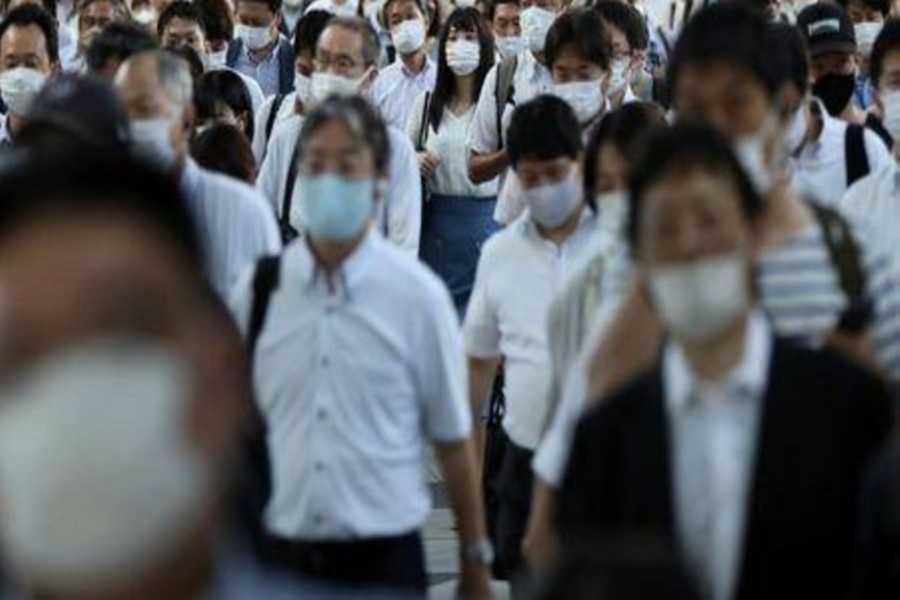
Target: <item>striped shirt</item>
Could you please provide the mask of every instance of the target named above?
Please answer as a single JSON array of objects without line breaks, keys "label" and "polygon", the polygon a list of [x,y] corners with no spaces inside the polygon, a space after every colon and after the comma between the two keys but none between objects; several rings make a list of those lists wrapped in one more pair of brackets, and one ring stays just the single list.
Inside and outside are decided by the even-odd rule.
[{"label": "striped shirt", "polygon": [[[759,261],[757,279],[762,302],[779,336],[793,338],[803,343],[817,344],[834,329],[848,303],[847,298],[839,283],[838,274],[831,261],[825,239],[819,225],[811,225],[777,249],[764,251]],[[864,234],[859,227],[854,227],[855,237],[862,250],[868,295],[874,300],[875,315],[869,330],[880,364],[892,381],[900,381],[900,286],[889,256],[873,248],[870,237]]]}]

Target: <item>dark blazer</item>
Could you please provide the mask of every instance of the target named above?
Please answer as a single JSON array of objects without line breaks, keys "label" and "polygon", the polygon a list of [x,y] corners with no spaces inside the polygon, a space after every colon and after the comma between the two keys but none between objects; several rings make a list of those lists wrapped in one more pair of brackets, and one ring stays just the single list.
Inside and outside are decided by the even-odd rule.
[{"label": "dark blazer", "polygon": [[[277,54],[279,69],[279,94],[288,94],[294,90],[295,67],[295,55],[292,47],[289,41],[283,37],[279,37],[278,45],[275,50]],[[226,63],[228,67],[234,68],[237,61],[243,50],[243,44],[242,40],[236,38],[230,43],[226,56]]]},{"label": "dark blazer", "polygon": [[[817,599],[846,598],[856,574],[861,493],[867,466],[888,437],[892,423],[891,403],[886,388],[874,377],[831,351],[810,351],[776,339],[773,348],[769,378],[761,418],[741,562],[735,595],[739,600]],[[567,538],[582,537],[587,530],[593,535],[657,534],[674,546],[675,519],[671,479],[670,440],[661,373],[658,366],[588,412],[578,426],[568,469],[560,494],[558,520],[564,548]]]}]

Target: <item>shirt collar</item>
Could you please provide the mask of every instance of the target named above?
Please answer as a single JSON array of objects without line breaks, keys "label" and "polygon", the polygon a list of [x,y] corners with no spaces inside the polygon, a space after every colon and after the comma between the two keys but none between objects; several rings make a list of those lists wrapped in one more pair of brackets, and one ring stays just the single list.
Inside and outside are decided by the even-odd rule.
[{"label": "shirt collar", "polygon": [[[353,291],[362,279],[370,270],[369,265],[379,243],[378,234],[372,231],[371,225],[360,244],[352,254],[347,257],[332,277],[337,292],[350,300]],[[302,283],[310,289],[319,284],[326,285],[325,274],[321,268],[306,239],[302,237],[295,242],[302,248],[303,258],[306,268],[301,270]]]},{"label": "shirt collar", "polygon": [[419,73],[414,73],[408,69],[403,61],[398,56],[397,58],[403,75],[408,78],[416,78],[428,76],[430,71],[434,68],[434,64],[430,57],[426,53],[426,60],[423,68]]},{"label": "shirt collar", "polygon": [[[520,219],[520,226],[523,233],[526,237],[536,242],[547,244],[551,242],[540,235],[534,222],[531,218],[529,209],[526,206]],[[563,242],[563,245],[574,237],[585,228],[593,226],[597,221],[597,214],[585,203],[582,207],[578,225],[572,235]]]},{"label": "shirt collar", "polygon": [[693,372],[680,346],[673,340],[667,342],[664,352],[662,365],[664,386],[667,407],[670,412],[677,412],[684,409],[697,399],[697,394],[704,389],[715,388],[723,389],[729,392],[734,391],[741,397],[756,399],[762,398],[767,384],[772,348],[773,336],[771,328],[765,316],[757,309],[749,314],[744,345],[744,352],[740,362],[728,374],[722,382],[711,385],[700,380]]},{"label": "shirt collar", "polygon": [[247,60],[254,65],[258,65],[271,62],[277,60],[278,51],[279,51],[281,43],[281,37],[278,33],[278,37],[270,52],[263,56],[258,60],[254,60],[251,55],[251,51],[244,43],[243,48],[243,53]]}]

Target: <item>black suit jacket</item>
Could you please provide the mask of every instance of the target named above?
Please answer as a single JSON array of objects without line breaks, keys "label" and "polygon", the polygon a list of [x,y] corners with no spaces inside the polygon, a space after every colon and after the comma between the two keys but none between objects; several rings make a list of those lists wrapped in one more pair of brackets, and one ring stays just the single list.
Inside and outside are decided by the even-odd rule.
[{"label": "black suit jacket", "polygon": [[[873,376],[831,352],[803,349],[778,340],[774,341],[769,378],[761,417],[736,596],[739,600],[814,599],[847,598],[856,570],[861,492],[868,463],[887,438],[893,421],[887,389]],[[615,536],[639,533],[660,535],[675,549],[670,437],[661,374],[660,368],[642,376],[587,413],[578,427],[567,472],[560,494],[558,522],[563,540],[586,534]]]}]

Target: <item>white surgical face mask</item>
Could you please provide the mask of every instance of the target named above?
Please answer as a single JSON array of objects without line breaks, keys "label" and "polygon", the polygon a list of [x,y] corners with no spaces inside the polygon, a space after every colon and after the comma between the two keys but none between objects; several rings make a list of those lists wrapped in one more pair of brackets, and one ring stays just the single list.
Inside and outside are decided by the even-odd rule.
[{"label": "white surgical face mask", "polygon": [[611,192],[598,193],[595,198],[596,207],[599,214],[600,225],[606,231],[617,236],[623,236],[628,219],[629,204],[628,203],[628,193],[624,190],[619,190]]},{"label": "white surgical face mask", "polygon": [[312,84],[312,79],[296,71],[294,85],[298,100],[305,106],[309,106],[313,103]]},{"label": "white surgical face mask", "polygon": [[625,91],[628,84],[627,76],[630,63],[628,58],[613,59],[610,68],[609,90],[610,94],[617,94]]},{"label": "white surgical face mask", "polygon": [[0,95],[11,113],[24,116],[28,114],[35,98],[47,80],[47,76],[37,70],[25,67],[17,67],[0,73]]},{"label": "white surgical face mask", "polygon": [[519,36],[510,36],[508,37],[498,37],[495,39],[496,45],[501,57],[505,59],[519,54],[525,51],[526,47],[525,40]]},{"label": "white surgical face mask", "polygon": [[589,80],[568,83],[554,84],[553,93],[570,105],[579,121],[583,124],[597,116],[603,106],[604,100],[601,88],[601,80]]},{"label": "white surgical face mask", "polygon": [[793,114],[784,133],[783,138],[785,149],[788,155],[792,155],[800,150],[804,142],[808,128],[807,113],[806,108],[807,104],[805,99]]},{"label": "white surgical face mask", "polygon": [[341,97],[350,97],[359,94],[360,81],[345,77],[328,73],[315,72],[312,76],[311,81],[311,99],[315,102],[322,102],[330,96],[335,95]]},{"label": "white surgical face mask", "polygon": [[476,42],[468,40],[457,40],[459,41],[449,42],[446,47],[446,55],[448,66],[455,75],[460,76],[466,76],[475,72],[480,63],[480,58],[481,50],[480,45]]},{"label": "white surgical face mask", "polygon": [[207,64],[209,69],[219,69],[225,67],[227,63],[227,48],[217,52],[209,52],[207,55]]},{"label": "white surgical face mask", "polygon": [[155,118],[131,121],[132,150],[136,158],[153,167],[167,172],[173,169],[177,161],[177,154],[170,134],[171,121],[164,118]]},{"label": "white surgical face mask", "polygon": [[421,49],[425,42],[426,32],[424,22],[420,19],[413,19],[404,21],[392,28],[391,33],[392,40],[395,50],[402,55],[411,54]]},{"label": "white surgical face mask", "polygon": [[546,228],[550,229],[560,226],[571,214],[578,200],[579,189],[577,173],[573,167],[568,176],[559,182],[530,189],[526,189],[519,183],[521,198],[529,210],[531,218],[538,224]]},{"label": "white surgical face mask", "polygon": [[738,160],[759,194],[766,197],[773,186],[773,176],[766,162],[765,153],[765,134],[761,132],[741,137],[734,144],[734,150]]},{"label": "white surgical face mask", "polygon": [[156,11],[151,7],[144,7],[132,13],[132,17],[136,23],[146,26],[152,25],[157,21],[158,15]]},{"label": "white surgical face mask", "polygon": [[864,22],[854,25],[854,31],[859,51],[866,59],[870,56],[874,43],[883,27],[883,23],[871,22]]},{"label": "white surgical face mask", "polygon": [[242,41],[247,48],[252,51],[260,50],[272,42],[272,32],[270,27],[253,27],[240,24],[234,25],[234,36]]},{"label": "white surgical face mask", "polygon": [[881,102],[883,106],[883,125],[895,141],[895,143],[900,142],[900,90],[885,93],[880,95]]},{"label": "white surgical face mask", "polygon": [[549,30],[556,18],[557,14],[548,10],[532,6],[522,11],[520,15],[520,20],[523,36],[527,41],[529,49],[533,52],[543,52],[546,36]]},{"label": "white surgical face mask", "polygon": [[744,313],[749,305],[746,277],[746,263],[742,254],[736,253],[713,258],[705,258],[651,271],[649,281],[649,289],[657,314],[669,332],[677,338],[692,341],[706,341],[721,333]]},{"label": "white surgical face mask", "polygon": [[178,549],[199,518],[211,474],[210,465],[188,440],[188,402],[193,390],[187,367],[173,352],[143,340],[99,340],[64,349],[47,357],[3,390],[0,412],[0,504],[4,509],[0,532],[3,557],[19,576],[54,589],[77,591],[120,585],[123,573],[139,576]]}]

